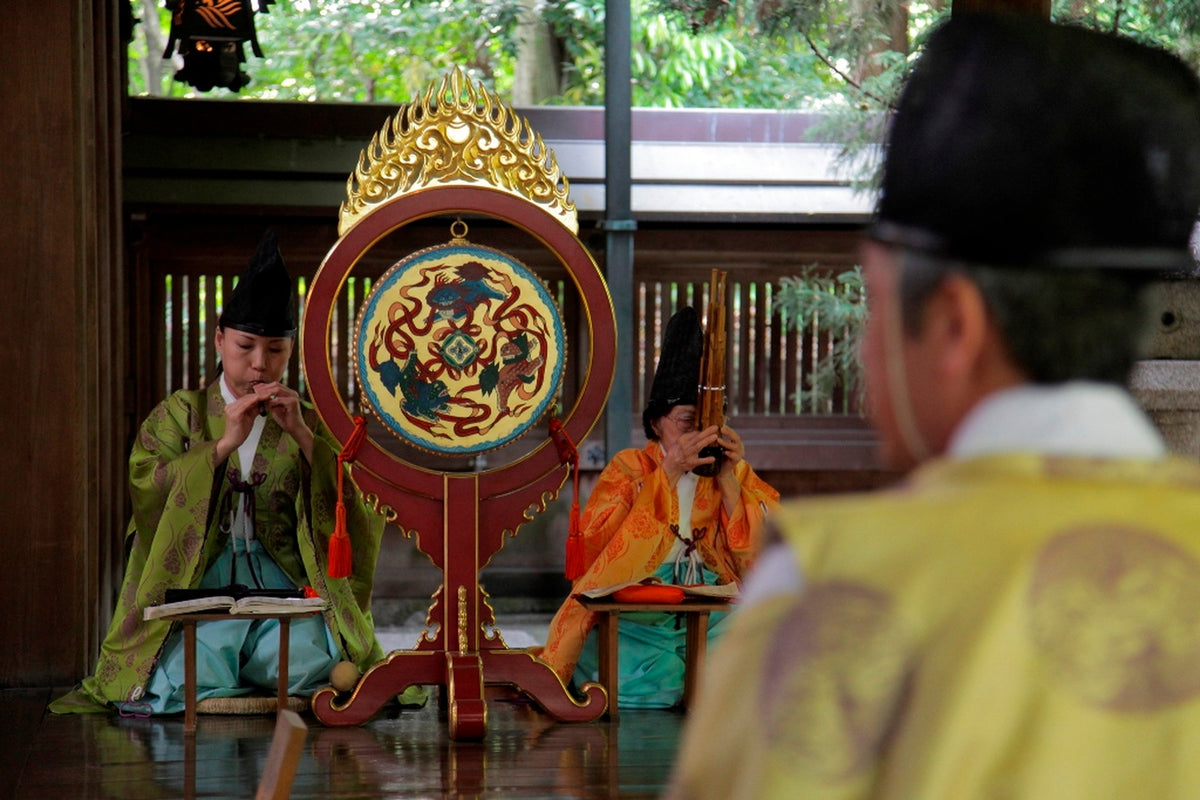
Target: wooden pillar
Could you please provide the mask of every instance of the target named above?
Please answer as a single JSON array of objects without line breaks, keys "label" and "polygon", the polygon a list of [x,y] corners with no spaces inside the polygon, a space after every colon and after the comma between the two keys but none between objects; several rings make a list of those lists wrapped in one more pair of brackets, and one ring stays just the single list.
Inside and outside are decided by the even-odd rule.
[{"label": "wooden pillar", "polygon": [[630,419],[632,410],[633,352],[632,342],[636,321],[633,309],[634,281],[634,238],[637,225],[632,213],[631,186],[632,93],[631,78],[631,0],[607,0],[605,23],[605,217],[602,224],[606,232],[604,269],[613,305],[618,334],[615,376],[609,394],[606,416],[606,461],[631,444]]},{"label": "wooden pillar", "polygon": [[118,56],[119,0],[66,0],[60,3],[18,3],[5,10],[6,47],[0,50],[0,93],[5,146],[0,149],[0,197],[4,198],[0,238],[5,244],[4,289],[0,293],[3,344],[0,348],[0,374],[4,374],[0,510],[3,527],[0,563],[0,606],[5,612],[3,645],[0,649],[0,688],[72,684],[90,669],[111,607],[112,584],[120,554],[120,518],[124,513],[124,342],[126,338],[119,219],[119,127],[121,68]]}]

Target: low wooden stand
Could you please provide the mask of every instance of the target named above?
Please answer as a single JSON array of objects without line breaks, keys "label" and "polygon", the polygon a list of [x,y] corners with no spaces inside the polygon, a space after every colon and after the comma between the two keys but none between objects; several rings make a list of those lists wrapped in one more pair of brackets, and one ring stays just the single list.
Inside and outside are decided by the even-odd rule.
[{"label": "low wooden stand", "polygon": [[727,600],[689,600],[678,604],[656,603],[626,603],[614,601],[610,598],[594,599],[581,596],[577,598],[586,610],[599,614],[598,631],[599,678],[608,693],[607,717],[614,720],[619,716],[618,621],[620,613],[648,611],[684,614],[686,621],[686,643],[684,689],[682,703],[685,708],[694,696],[701,668],[706,654],[709,613],[729,610],[732,604]]},{"label": "low wooden stand", "polygon": [[227,621],[234,620],[248,621],[266,619],[276,619],[280,621],[279,640],[279,661],[277,691],[277,710],[282,711],[287,710],[289,648],[290,644],[290,622],[293,618],[312,616],[321,612],[312,608],[290,612],[239,614],[231,614],[225,611],[206,611],[174,615],[167,618],[182,625],[184,636],[185,670],[185,705],[184,728],[185,734],[193,734],[196,729],[197,688],[196,683],[196,623],[202,621],[223,620]]}]

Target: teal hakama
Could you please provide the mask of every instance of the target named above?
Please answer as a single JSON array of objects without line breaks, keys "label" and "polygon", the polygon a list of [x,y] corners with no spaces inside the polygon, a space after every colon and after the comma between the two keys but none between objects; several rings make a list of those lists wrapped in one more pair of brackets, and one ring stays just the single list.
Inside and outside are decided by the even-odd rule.
[{"label": "teal hakama", "polygon": [[[618,664],[619,708],[663,709],[677,706],[683,697],[686,648],[686,624],[679,615],[668,612],[632,612],[619,615],[618,624]],[[576,685],[599,680],[597,631],[592,628],[584,643],[572,677]],[[728,612],[716,612],[710,615],[707,640],[709,647],[713,646],[721,635]],[[675,583],[676,564],[668,560],[655,571],[655,576],[665,583]],[[688,582],[712,585],[718,583],[718,575],[704,567],[701,574],[702,579]]]},{"label": "teal hakama", "polygon": [[[197,700],[213,697],[235,697],[268,690],[273,693],[277,689],[279,656],[279,621],[275,619],[249,619],[203,621],[196,624],[196,668]],[[331,670],[340,659],[338,648],[323,618],[318,616],[293,619],[289,624],[288,695],[308,696],[327,684]],[[214,588],[231,585],[236,576],[255,574],[266,589],[297,589],[255,539],[235,554],[236,539],[231,537],[228,545],[218,559],[206,572],[198,588]],[[183,635],[177,630],[168,639],[147,684],[143,701],[152,713],[175,713],[184,710],[185,685]]]}]

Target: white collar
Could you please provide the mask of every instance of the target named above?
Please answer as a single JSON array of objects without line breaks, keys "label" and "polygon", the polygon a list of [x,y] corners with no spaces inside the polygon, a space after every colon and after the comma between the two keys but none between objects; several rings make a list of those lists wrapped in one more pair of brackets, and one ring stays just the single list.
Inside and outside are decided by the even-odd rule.
[{"label": "white collar", "polygon": [[[242,471],[248,474],[253,463],[253,459],[265,425],[266,419],[262,416],[256,415],[250,431],[246,439],[237,449],[239,462],[242,466]],[[220,389],[226,405],[233,403],[236,399],[226,381],[226,373],[222,372],[220,378]]]},{"label": "white collar", "polygon": [[1158,458],[1166,456],[1167,448],[1161,435],[1128,393],[1115,385],[1091,382],[1071,382],[1054,386],[1028,384],[996,392],[977,404],[958,426],[947,448],[947,455],[954,458],[1018,451],[1060,456]]},{"label": "white collar", "polygon": [[220,387],[221,393],[226,405],[233,403],[236,399],[226,380],[226,375],[223,370],[220,375]]}]

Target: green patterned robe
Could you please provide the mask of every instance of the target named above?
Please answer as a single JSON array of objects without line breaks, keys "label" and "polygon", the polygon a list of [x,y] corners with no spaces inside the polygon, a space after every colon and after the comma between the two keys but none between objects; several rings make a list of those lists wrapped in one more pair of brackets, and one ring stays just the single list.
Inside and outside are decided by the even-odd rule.
[{"label": "green patterned robe", "polygon": [[195,587],[229,540],[220,529],[232,502],[227,469],[266,473],[266,480],[256,488],[254,535],[296,586],[310,585],[330,603],[324,617],[344,657],[365,670],[384,656],[375,635],[370,603],[384,520],[361,501],[351,482],[347,482],[346,513],[353,554],[353,573],[345,579],[331,579],[326,575],[328,543],[335,521],[338,446],[308,403],[303,406],[306,421],[315,434],[311,466],[294,441],[268,416],[251,469],[242,469],[236,450],[225,462],[216,463],[215,444],[224,431],[224,400],[217,380],[204,391],[178,391],[157,406],[141,427],[129,460],[133,514],[126,536],[128,562],[112,622],[103,643],[94,674],[84,680],[79,688],[51,705],[55,712],[102,711],[111,703],[139,699],[173,625],[168,620],[143,621],[143,607],[161,602],[168,587]]}]

